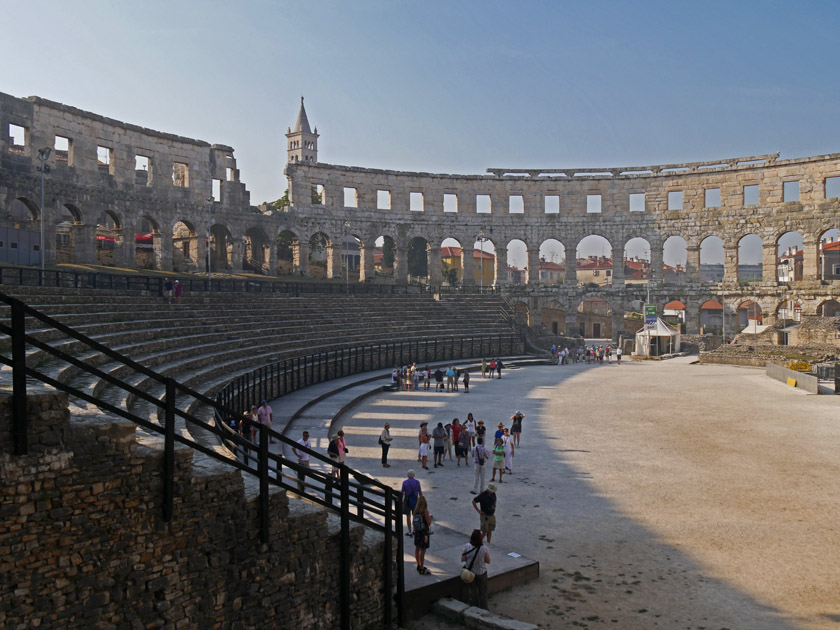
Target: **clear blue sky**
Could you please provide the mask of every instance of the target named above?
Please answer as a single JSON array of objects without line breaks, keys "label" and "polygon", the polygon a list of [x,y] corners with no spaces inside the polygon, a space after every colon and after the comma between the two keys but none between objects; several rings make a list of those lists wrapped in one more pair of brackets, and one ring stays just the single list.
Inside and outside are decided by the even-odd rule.
[{"label": "clear blue sky", "polygon": [[482,173],[491,166],[546,168],[654,164],[778,152],[784,157],[840,152],[840,84],[836,62],[840,59],[840,4],[833,2],[685,2],[355,1],[143,2],[0,0],[2,26],[0,90],[18,96],[38,95],[132,123],[235,147],[240,171],[255,204],[280,197],[284,191],[285,131],[294,121],[302,94],[312,123],[320,131],[319,160],[330,163],[447,173]]}]

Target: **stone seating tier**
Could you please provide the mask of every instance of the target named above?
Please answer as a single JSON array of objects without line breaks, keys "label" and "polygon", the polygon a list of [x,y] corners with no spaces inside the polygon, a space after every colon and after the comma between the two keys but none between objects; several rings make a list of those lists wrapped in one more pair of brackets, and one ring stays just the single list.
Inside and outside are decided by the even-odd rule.
[{"label": "stone seating tier", "polygon": [[[168,305],[162,298],[145,296],[136,292],[102,292],[6,286],[7,292],[23,299],[26,303],[144,365],[211,397],[232,379],[250,372],[263,365],[308,354],[386,342],[423,340],[452,335],[471,336],[513,333],[504,318],[506,306],[499,296],[443,296],[439,302],[428,295],[384,295],[354,296],[319,294],[296,297],[278,294],[229,294],[185,296],[180,305]],[[53,360],[46,352],[30,349],[26,360],[53,377],[144,417],[156,419],[156,406],[73,366]],[[163,385],[53,330],[43,330],[39,321],[31,319],[26,322],[30,333],[159,399],[163,396]],[[197,413],[200,406],[193,401],[186,410]],[[10,382],[10,371],[2,371],[3,381]],[[9,308],[3,305],[3,315],[8,319]]]}]

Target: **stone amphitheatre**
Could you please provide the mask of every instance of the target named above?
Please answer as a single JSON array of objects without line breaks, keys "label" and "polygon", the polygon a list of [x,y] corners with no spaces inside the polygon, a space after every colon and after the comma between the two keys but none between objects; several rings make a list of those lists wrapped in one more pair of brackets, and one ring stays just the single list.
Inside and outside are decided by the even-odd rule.
[{"label": "stone amphitheatre", "polygon": [[[0,591],[0,627],[123,627],[342,628],[385,627],[426,611],[403,575],[399,483],[413,456],[417,417],[442,420],[466,413],[463,403],[378,391],[392,365],[414,362],[474,368],[483,356],[505,356],[513,367],[508,381],[477,383],[469,403],[485,416],[505,421],[516,405],[528,408],[536,444],[525,447],[497,540],[540,562],[540,579],[493,595],[490,608],[545,627],[698,628],[822,628],[840,620],[836,572],[837,536],[829,515],[837,515],[835,397],[807,395],[763,375],[764,362],[833,361],[840,345],[840,154],[788,159],[773,155],[641,167],[515,169],[491,168],[479,176],[406,172],[324,164],[318,160],[318,136],[302,106],[288,137],[282,203],[253,205],[231,148],[141,127],[44,99],[0,94],[0,277],[3,297],[3,396],[0,400]],[[637,332],[644,302],[671,316],[701,355],[621,366],[551,365],[545,349],[552,343],[581,344],[583,337],[621,338]],[[461,509],[468,500],[450,469],[423,479],[441,525],[463,534],[474,526]],[[222,425],[265,398],[273,402],[275,423],[251,444]],[[396,473],[382,476],[372,439],[385,411],[406,444],[395,449]],[[328,475],[327,438],[340,425],[347,427],[351,458],[336,478]],[[304,471],[288,454],[301,429],[312,426],[316,464]],[[182,303],[170,304],[161,295],[167,275],[186,286]],[[593,237],[600,238],[598,256],[584,250]]]}]

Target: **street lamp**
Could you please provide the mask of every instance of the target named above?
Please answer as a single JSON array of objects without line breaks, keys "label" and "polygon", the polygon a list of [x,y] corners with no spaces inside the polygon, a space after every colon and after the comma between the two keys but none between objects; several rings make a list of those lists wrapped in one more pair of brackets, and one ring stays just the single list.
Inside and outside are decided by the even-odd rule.
[{"label": "street lamp", "polygon": [[206,255],[207,277],[207,290],[211,291],[211,234],[213,205],[216,199],[211,195],[208,198],[207,232],[206,237]]},{"label": "street lamp", "polygon": [[347,255],[343,255],[344,260],[345,272],[346,288],[346,292],[349,296],[349,249],[347,245],[349,229],[351,224],[349,220],[344,222],[345,232],[342,247],[342,255],[344,250],[346,247],[348,251]]},{"label": "street lamp", "polygon": [[50,168],[46,163],[50,156],[51,152],[51,148],[48,147],[38,150],[38,158],[40,161],[40,165],[37,169],[41,174],[40,182],[41,186],[40,225],[40,265],[41,269],[40,280],[40,284],[43,285],[45,281],[45,173],[49,172]]},{"label": "street lamp", "polygon": [[486,239],[485,234],[483,228],[479,232],[479,236],[478,240],[480,245],[479,269],[480,283],[480,293],[483,293],[483,243]]}]

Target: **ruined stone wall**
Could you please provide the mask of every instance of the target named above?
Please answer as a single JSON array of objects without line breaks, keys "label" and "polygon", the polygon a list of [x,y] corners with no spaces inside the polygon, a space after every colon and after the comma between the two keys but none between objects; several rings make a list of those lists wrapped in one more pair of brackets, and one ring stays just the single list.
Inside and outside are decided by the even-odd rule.
[{"label": "ruined stone wall", "polygon": [[[12,455],[10,397],[0,400],[0,627],[79,628],[125,627],[230,628],[338,628],[339,534],[328,529],[326,512],[287,500],[284,491],[270,497],[270,543],[260,544],[256,503],[244,488],[240,473],[207,461],[182,448],[176,452],[176,490],[174,519],[168,524],[161,519],[161,452],[137,444],[133,424],[98,420],[69,424],[66,395],[31,395],[28,401],[31,422],[30,455]],[[356,527],[351,530],[353,628],[376,624],[382,619],[382,548]]]}]

